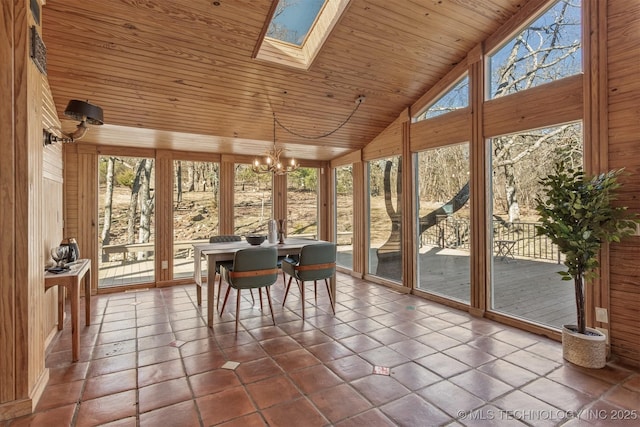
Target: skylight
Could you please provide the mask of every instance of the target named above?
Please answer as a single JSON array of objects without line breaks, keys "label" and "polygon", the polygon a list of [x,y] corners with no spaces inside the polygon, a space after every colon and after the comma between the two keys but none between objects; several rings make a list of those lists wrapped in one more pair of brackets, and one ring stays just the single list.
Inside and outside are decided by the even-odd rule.
[{"label": "skylight", "polygon": [[298,46],[302,46],[312,26],[326,1],[324,0],[280,0],[266,33],[266,37],[290,43]]},{"label": "skylight", "polygon": [[263,28],[264,37],[258,41],[253,54],[254,58],[302,69],[308,70],[319,51],[351,0],[280,0],[272,9],[270,13],[271,18]]}]

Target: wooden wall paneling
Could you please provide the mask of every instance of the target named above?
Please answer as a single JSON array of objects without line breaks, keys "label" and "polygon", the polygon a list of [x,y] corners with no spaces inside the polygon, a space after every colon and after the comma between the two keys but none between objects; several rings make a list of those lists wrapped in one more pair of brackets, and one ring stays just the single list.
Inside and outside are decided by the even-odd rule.
[{"label": "wooden wall paneling", "polygon": [[318,197],[318,231],[319,239],[330,241],[334,241],[334,228],[330,225],[332,224],[331,217],[333,217],[335,204],[334,191],[332,187],[331,170],[329,166],[329,162],[324,162],[324,165],[318,169],[319,194]]},{"label": "wooden wall paneling", "polygon": [[[582,12],[583,68],[584,72],[583,83],[583,127],[584,167],[586,172],[591,174],[603,172],[608,169],[607,140],[607,123],[608,119],[607,104],[607,67],[606,36],[607,32],[606,11],[606,0],[598,0],[583,3]],[[610,311],[609,302],[609,246],[604,244],[599,254],[600,262],[600,270],[599,277],[593,280],[585,290],[585,314],[587,325],[599,327],[608,331],[608,323],[595,323],[595,307],[601,307]]]},{"label": "wooden wall paneling", "polygon": [[234,234],[234,193],[235,171],[235,157],[231,155],[222,155],[220,163],[220,185],[219,216],[219,234]]},{"label": "wooden wall paneling", "polygon": [[367,198],[367,185],[365,179],[366,174],[365,171],[366,164],[363,160],[352,163],[353,185],[353,266],[352,275],[361,278],[364,276],[367,259],[367,240],[368,233],[366,229],[367,225],[367,221],[366,206],[368,205]]},{"label": "wooden wall paneling", "polygon": [[407,115],[406,119],[402,124],[402,145],[403,149],[402,156],[402,173],[400,178],[402,181],[402,209],[401,216],[402,226],[401,230],[402,272],[402,283],[408,290],[415,289],[417,282],[417,271],[416,267],[417,257],[417,241],[416,206],[415,157],[411,152],[411,126],[410,117],[407,110]]},{"label": "wooden wall paneling", "polygon": [[15,258],[4,254],[14,254],[17,236],[17,231],[15,227],[17,178],[16,173],[16,164],[19,139],[15,132],[15,95],[13,90],[15,74],[13,57],[15,53],[14,26],[14,2],[0,2],[0,27],[7,31],[0,31],[0,91],[3,95],[4,102],[0,103],[0,140],[4,141],[2,157],[0,155],[0,197],[4,206],[0,211],[0,226],[3,231],[0,241],[0,275],[0,339],[3,349],[0,353],[0,420],[12,417],[15,413],[26,413],[24,408],[15,409],[13,402],[16,398],[16,373],[15,359],[19,344],[16,340],[16,309],[15,305],[16,271]]},{"label": "wooden wall paneling", "polygon": [[491,277],[490,266],[490,258],[493,252],[489,250],[488,224],[489,212],[491,202],[487,187],[488,183],[488,142],[483,131],[483,121],[488,115],[485,106],[485,65],[482,45],[479,45],[469,56],[469,69],[471,108],[470,169],[470,213],[471,217],[470,250],[470,287],[471,291],[470,300],[470,313],[481,316],[490,308],[489,291]]},{"label": "wooden wall paneling", "polygon": [[[492,137],[574,121],[582,119],[583,113],[583,76],[579,74],[561,80],[532,88],[522,92],[490,100],[484,103],[484,113],[483,132],[486,137]],[[551,104],[555,108],[548,108]]]},{"label": "wooden wall paneling", "polygon": [[[161,150],[157,150],[155,157],[155,187],[155,257],[156,285],[161,286],[173,280],[173,243],[174,239],[173,230],[173,190],[174,186],[173,157],[171,151]],[[163,262],[167,264],[167,268],[162,267]]]},{"label": "wooden wall paneling", "polygon": [[403,119],[408,113],[405,111],[384,130],[378,135],[368,144],[362,149],[362,157],[365,161],[393,156],[402,154],[402,125]]},{"label": "wooden wall paneling", "polygon": [[[623,178],[624,187],[618,200],[619,204],[631,207],[634,212],[640,212],[640,203],[638,196],[640,185],[640,147],[638,143],[640,132],[640,81],[638,77],[640,70],[640,3],[632,0],[598,1],[598,7],[606,10],[606,46],[600,49],[606,49],[607,95],[607,164],[602,167],[615,168],[623,167],[633,174]],[[609,253],[609,333],[611,353],[625,363],[640,367],[640,325],[637,320],[637,314],[640,310],[640,272],[637,261],[640,254],[640,238],[633,237],[618,244],[611,245]]]},{"label": "wooden wall paneling", "polygon": [[411,137],[410,146],[411,152],[417,152],[445,145],[471,141],[471,108],[466,108],[417,122],[411,123]]},{"label": "wooden wall paneling", "polygon": [[362,154],[361,150],[357,150],[339,157],[335,158],[331,160],[331,168],[336,168],[359,162],[362,160]]}]

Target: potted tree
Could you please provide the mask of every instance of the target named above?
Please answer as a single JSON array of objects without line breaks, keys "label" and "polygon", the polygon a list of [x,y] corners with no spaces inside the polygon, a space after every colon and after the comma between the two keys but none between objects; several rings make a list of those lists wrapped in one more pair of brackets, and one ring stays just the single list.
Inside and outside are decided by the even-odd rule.
[{"label": "potted tree", "polygon": [[602,244],[606,242],[618,242],[623,238],[632,234],[636,226],[636,216],[627,211],[627,207],[613,206],[613,202],[616,198],[616,192],[620,185],[617,178],[623,173],[622,169],[614,170],[591,177],[586,176],[582,169],[567,168],[561,163],[557,163],[552,174],[540,180],[543,187],[542,194],[536,198],[536,209],[541,219],[541,225],[537,226],[537,235],[547,235],[565,257],[564,263],[568,270],[560,272],[563,280],[573,280],[577,313],[577,325],[564,325],[562,333],[563,358],[577,365],[592,368],[603,368],[606,363],[606,336],[596,329],[586,327],[585,308],[585,284],[598,277],[598,255]]}]

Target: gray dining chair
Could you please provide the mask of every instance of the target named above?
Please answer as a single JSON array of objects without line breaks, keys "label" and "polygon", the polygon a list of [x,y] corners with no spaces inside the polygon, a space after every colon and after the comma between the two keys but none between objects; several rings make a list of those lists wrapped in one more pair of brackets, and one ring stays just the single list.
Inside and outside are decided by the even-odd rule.
[{"label": "gray dining chair", "polygon": [[257,247],[253,248],[242,249],[235,253],[232,266],[221,265],[221,277],[229,286],[227,289],[220,313],[222,315],[228,299],[231,288],[236,289],[237,294],[235,320],[235,330],[237,334],[239,317],[241,292],[242,289],[260,289],[265,288],[273,322],[275,326],[275,321],[269,287],[276,282],[279,272],[277,265],[277,250],[273,247]]},{"label": "gray dining chair", "polygon": [[[242,241],[242,236],[238,235],[218,235],[216,236],[211,236],[209,239],[209,243],[218,243],[235,242]],[[220,269],[221,265],[225,265],[229,266],[229,267],[233,265],[233,260],[227,261],[220,261],[216,262],[215,268],[216,274],[220,275]],[[222,280],[221,276],[219,276],[217,295],[216,308],[219,312],[220,294],[221,294]],[[251,293],[252,299],[255,303],[253,293]]]},{"label": "gray dining chair", "polygon": [[314,281],[314,294],[317,305],[317,280],[324,280],[329,297],[330,302],[333,313],[335,314],[335,310],[333,298],[329,286],[328,279],[334,275],[336,270],[336,243],[324,242],[304,246],[301,250],[298,261],[286,258],[282,260],[282,271],[290,276],[287,284],[282,306],[284,306],[291,285],[292,279],[295,279],[300,291],[300,296],[302,308],[302,318],[304,321],[305,311],[305,289],[304,282],[309,281]]}]

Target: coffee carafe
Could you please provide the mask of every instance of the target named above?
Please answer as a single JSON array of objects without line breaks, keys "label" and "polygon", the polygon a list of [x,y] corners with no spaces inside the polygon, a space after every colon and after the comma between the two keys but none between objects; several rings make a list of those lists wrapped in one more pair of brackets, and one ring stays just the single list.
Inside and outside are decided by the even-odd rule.
[{"label": "coffee carafe", "polygon": [[75,238],[66,238],[61,241],[60,246],[68,246],[69,248],[67,257],[66,262],[73,262],[79,259],[80,257],[79,247]]}]

